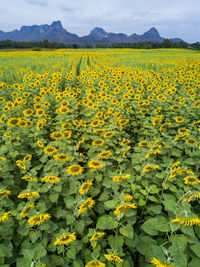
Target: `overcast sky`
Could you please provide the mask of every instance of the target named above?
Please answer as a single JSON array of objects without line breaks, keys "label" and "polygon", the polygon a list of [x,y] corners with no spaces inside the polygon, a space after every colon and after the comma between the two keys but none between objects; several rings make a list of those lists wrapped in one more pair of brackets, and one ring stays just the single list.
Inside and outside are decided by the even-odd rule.
[{"label": "overcast sky", "polygon": [[117,33],[122,32],[129,35],[133,33],[141,34],[152,27],[156,27],[162,37],[169,38],[179,37],[188,42],[193,42],[200,41],[200,0],[100,0],[99,2],[96,0],[41,0],[0,0],[0,30],[7,31],[18,29],[23,25],[33,25],[50,24],[55,20],[61,20],[63,27],[70,32],[77,34],[81,36],[89,34],[90,30],[95,27],[101,27],[108,32],[113,32]]}]

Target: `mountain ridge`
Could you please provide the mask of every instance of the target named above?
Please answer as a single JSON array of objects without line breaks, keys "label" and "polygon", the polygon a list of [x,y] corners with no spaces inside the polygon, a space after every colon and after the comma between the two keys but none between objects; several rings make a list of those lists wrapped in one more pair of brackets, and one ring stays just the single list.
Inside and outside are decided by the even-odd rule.
[{"label": "mountain ridge", "polygon": [[[50,42],[58,42],[66,44],[71,44],[76,43],[82,45],[89,44],[94,45],[97,43],[105,44],[108,45],[112,43],[136,43],[149,41],[152,42],[157,42],[161,43],[165,38],[161,37],[158,31],[155,27],[150,28],[150,29],[141,35],[134,33],[128,36],[127,34],[122,33],[118,33],[106,32],[103,28],[97,27],[93,28],[88,35],[80,37],[73,33],[71,33],[64,29],[60,20],[56,20],[58,21],[53,21],[51,25],[45,24],[39,25],[25,26],[25,25],[20,28],[20,30],[14,30],[9,32],[5,32],[0,29],[0,41],[9,39],[13,41],[24,42],[32,42],[48,40]],[[181,38],[172,38],[170,39],[173,43],[184,42]]]}]

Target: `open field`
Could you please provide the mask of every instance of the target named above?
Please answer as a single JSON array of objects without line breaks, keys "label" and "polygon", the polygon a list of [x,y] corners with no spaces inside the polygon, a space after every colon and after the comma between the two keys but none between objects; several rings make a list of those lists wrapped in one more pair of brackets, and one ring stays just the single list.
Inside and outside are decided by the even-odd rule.
[{"label": "open field", "polygon": [[33,51],[20,51],[0,52],[0,207],[0,267],[35,267],[68,266],[78,267],[107,266],[131,267],[135,266],[144,267],[200,267],[200,211],[199,207],[200,185],[200,53],[196,51],[175,49],[140,50],[126,49],[101,49],[79,50]]}]

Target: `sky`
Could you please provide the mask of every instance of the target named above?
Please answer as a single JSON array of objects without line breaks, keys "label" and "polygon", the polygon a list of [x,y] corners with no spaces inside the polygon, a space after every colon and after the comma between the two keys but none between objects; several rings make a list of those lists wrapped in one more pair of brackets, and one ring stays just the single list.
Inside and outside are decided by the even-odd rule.
[{"label": "sky", "polygon": [[178,37],[190,43],[200,41],[200,0],[99,0],[101,1],[93,0],[18,0],[0,0],[0,30],[7,31],[11,31],[15,29],[19,29],[24,25],[30,26],[33,25],[50,24],[54,21],[59,20],[62,22],[63,28],[72,33],[82,36],[87,35],[95,27],[100,27],[109,32],[119,33],[122,32],[128,35],[135,33],[142,34],[152,27],[156,27],[162,37],[167,38],[171,38]]}]

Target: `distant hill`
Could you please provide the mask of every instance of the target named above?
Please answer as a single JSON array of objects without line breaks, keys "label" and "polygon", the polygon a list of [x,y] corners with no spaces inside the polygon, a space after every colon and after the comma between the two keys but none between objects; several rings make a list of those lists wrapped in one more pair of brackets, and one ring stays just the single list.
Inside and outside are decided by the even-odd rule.
[{"label": "distant hill", "polygon": [[[158,30],[154,27],[149,30],[143,34],[139,35],[135,33],[129,36],[123,33],[107,33],[104,29],[96,27],[89,33],[91,34],[81,37],[78,36],[78,35],[71,33],[64,29],[60,20],[54,21],[51,25],[45,24],[42,25],[22,26],[20,30],[15,30],[8,32],[0,31],[0,41],[9,39],[10,40],[20,42],[34,42],[47,40],[50,42],[55,42],[67,44],[74,44],[74,43],[82,45],[88,44],[95,45],[96,43],[108,45],[112,43],[136,43],[149,41],[159,43],[163,42],[164,38],[160,36]],[[171,38],[172,43],[185,42],[179,38]]]}]

